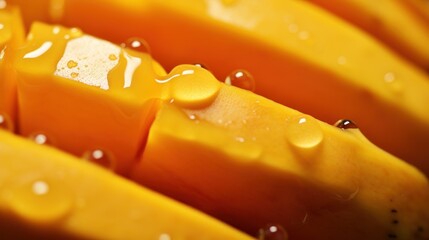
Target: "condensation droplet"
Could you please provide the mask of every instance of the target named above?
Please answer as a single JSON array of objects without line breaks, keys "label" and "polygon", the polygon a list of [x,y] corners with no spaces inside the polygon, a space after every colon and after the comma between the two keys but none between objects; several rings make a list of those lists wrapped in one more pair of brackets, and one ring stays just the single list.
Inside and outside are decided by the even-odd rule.
[{"label": "condensation droplet", "polygon": [[171,240],[171,239],[170,235],[166,233],[162,233],[159,237],[159,240]]},{"label": "condensation droplet", "polygon": [[333,125],[339,128],[344,130],[351,129],[358,129],[358,126],[352,121],[347,119],[343,119],[338,121]]},{"label": "condensation droplet", "polygon": [[306,31],[300,31],[298,34],[299,39],[303,40],[307,40],[309,37],[309,33]]},{"label": "condensation droplet", "polygon": [[343,56],[339,56],[337,59],[337,63],[340,65],[345,65],[347,62],[347,58]]},{"label": "condensation droplet", "polygon": [[395,93],[399,93],[402,91],[403,87],[401,83],[398,79],[396,75],[392,72],[386,72],[384,76],[384,82],[386,83],[390,90],[394,92]]},{"label": "condensation droplet", "polygon": [[261,240],[288,240],[288,235],[286,231],[281,225],[275,224],[269,224],[263,228],[262,227],[259,231],[259,235],[258,239]]},{"label": "condensation droplet", "polygon": [[0,128],[5,130],[13,132],[14,128],[12,122],[8,116],[9,115],[4,114],[0,114]]},{"label": "condensation droplet", "polygon": [[33,133],[35,134],[31,134],[29,138],[33,140],[36,144],[43,145],[52,145],[52,143],[48,137],[45,134],[41,133]]},{"label": "condensation droplet", "polygon": [[139,52],[146,53],[150,53],[149,45],[147,43],[144,39],[134,37],[129,39],[128,40],[120,45],[124,48],[126,48],[131,49]]},{"label": "condensation droplet", "polygon": [[71,191],[68,187],[64,185],[59,181],[55,181],[44,179],[29,180],[28,178],[24,178],[15,182],[14,182],[9,185],[8,189],[5,189],[10,203],[11,209],[16,213],[26,219],[35,220],[39,222],[53,222],[58,221],[65,217],[71,210],[74,202]]},{"label": "condensation droplet", "polygon": [[319,145],[322,141],[324,137],[323,132],[318,122],[313,118],[309,116],[299,116],[291,119],[289,124],[286,130],[287,141],[292,145],[302,149],[310,149],[314,148]]},{"label": "condensation droplet", "polygon": [[238,87],[246,90],[253,91],[255,90],[255,81],[253,77],[250,73],[245,70],[236,70],[231,73],[225,80],[225,84],[226,84]]},{"label": "condensation droplet", "polygon": [[115,162],[112,154],[104,150],[98,149],[94,149],[96,150],[91,150],[84,153],[83,158],[87,160],[100,166],[110,170],[114,170],[115,168]]},{"label": "condensation droplet", "polygon": [[67,67],[70,68],[70,69],[78,66],[78,63],[72,60],[69,60],[67,63]]},{"label": "condensation droplet", "polygon": [[294,23],[288,25],[288,29],[291,33],[295,33],[298,32],[299,28],[297,24],[292,24]]}]

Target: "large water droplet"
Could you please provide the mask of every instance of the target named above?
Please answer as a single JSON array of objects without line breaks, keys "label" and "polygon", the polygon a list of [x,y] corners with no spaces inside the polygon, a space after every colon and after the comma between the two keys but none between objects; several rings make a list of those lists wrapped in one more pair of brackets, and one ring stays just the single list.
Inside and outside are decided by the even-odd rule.
[{"label": "large water droplet", "polygon": [[358,129],[358,127],[353,121],[345,119],[343,119],[338,121],[333,125],[339,128],[344,130],[351,129]]},{"label": "large water droplet", "polygon": [[255,81],[253,77],[250,73],[245,70],[235,70],[225,79],[225,83],[229,85],[235,86],[246,90],[253,91],[255,90]]},{"label": "large water droplet", "polygon": [[14,128],[12,122],[8,116],[9,115],[3,114],[0,113],[0,128],[5,130],[13,132]]},{"label": "large water droplet", "polygon": [[286,130],[287,141],[292,145],[302,149],[310,149],[314,148],[319,145],[322,141],[324,137],[323,132],[318,122],[313,118],[309,116],[298,116],[291,119],[289,124]]},{"label": "large water droplet", "polygon": [[127,41],[121,44],[121,47],[131,49],[139,52],[146,53],[150,53],[149,45],[147,43],[144,39],[134,37],[127,40]]},{"label": "large water droplet", "polygon": [[110,170],[114,170],[115,168],[115,163],[114,159],[113,154],[101,149],[94,149],[96,150],[91,150],[84,153],[83,158],[87,160],[100,166]]},{"label": "large water droplet", "polygon": [[281,225],[275,224],[270,224],[260,229],[259,232],[259,240],[288,240],[288,235],[286,231]]},{"label": "large water droplet", "polygon": [[57,221],[64,217],[71,211],[73,204],[73,198],[70,189],[66,186],[57,181],[55,181],[44,179],[29,180],[29,178],[24,178],[18,181],[9,185],[9,189],[6,189],[7,195],[9,197],[11,209],[17,214],[26,219],[33,220],[40,222],[50,222]]}]

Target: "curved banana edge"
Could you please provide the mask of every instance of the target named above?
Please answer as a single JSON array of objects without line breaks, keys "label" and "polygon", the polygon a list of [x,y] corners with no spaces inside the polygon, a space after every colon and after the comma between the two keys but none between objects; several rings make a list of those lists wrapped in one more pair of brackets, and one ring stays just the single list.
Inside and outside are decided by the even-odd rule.
[{"label": "curved banana edge", "polygon": [[374,2],[369,0],[343,1],[309,0],[309,2],[318,5],[367,32],[387,45],[392,49],[425,70],[429,70],[429,50],[426,43],[429,42],[429,24],[423,21],[409,8],[404,6],[404,2],[417,2],[421,0],[401,1],[391,1],[387,0]]},{"label": "curved banana edge", "polygon": [[0,234],[2,239],[157,239],[230,239],[243,240],[252,238],[212,218],[154,192],[136,185],[88,162],[71,156],[47,146],[42,146],[0,130]]},{"label": "curved banana edge", "polygon": [[[277,0],[265,1],[263,5],[258,1],[222,1],[218,0],[182,1],[126,1],[122,2],[110,1],[66,1],[61,22],[67,25],[78,25],[88,32],[119,43],[130,36],[137,36],[146,39],[151,46],[153,55],[168,69],[180,64],[200,62],[212,69],[218,79],[223,79],[234,69],[248,69],[256,80],[256,92],[277,102],[309,114],[326,122],[334,122],[341,118],[349,118],[358,123],[363,133],[375,144],[418,167],[425,173],[429,174],[429,151],[426,145],[429,138],[429,114],[427,107],[429,100],[429,77],[420,70],[395,54],[370,36],[349,24],[319,8],[303,1],[283,1]],[[91,20],[92,18],[103,19],[103,25]]]},{"label": "curved banana edge", "polygon": [[243,90],[224,85],[219,91],[217,99],[208,107],[201,109],[189,109],[173,103],[162,105],[150,130],[149,138],[140,162],[135,168],[131,179],[210,214],[249,233],[254,233],[267,223],[283,224],[291,239],[375,239],[412,239],[417,236],[423,239],[428,237],[429,219],[429,181],[415,168],[381,150],[371,143],[356,129],[340,129],[318,121],[313,118]]}]

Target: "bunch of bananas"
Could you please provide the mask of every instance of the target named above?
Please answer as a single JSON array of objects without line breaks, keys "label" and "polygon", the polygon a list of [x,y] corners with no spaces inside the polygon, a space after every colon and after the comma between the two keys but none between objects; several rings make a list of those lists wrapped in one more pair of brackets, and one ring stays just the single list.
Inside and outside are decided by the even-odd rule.
[{"label": "bunch of bananas", "polygon": [[181,0],[43,0],[39,1],[0,0],[0,239],[143,239],[147,240],[218,239],[302,240],[313,239],[429,239],[429,44],[429,6],[422,0],[307,0]]}]

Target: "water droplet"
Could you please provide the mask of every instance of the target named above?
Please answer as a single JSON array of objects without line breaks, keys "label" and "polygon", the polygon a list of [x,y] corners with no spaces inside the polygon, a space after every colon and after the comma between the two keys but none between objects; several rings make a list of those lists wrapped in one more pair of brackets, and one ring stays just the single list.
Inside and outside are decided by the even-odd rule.
[{"label": "water droplet", "polygon": [[323,132],[318,122],[313,118],[309,116],[298,116],[291,119],[289,124],[286,130],[286,135],[288,140],[292,145],[302,149],[310,149],[315,147],[319,145],[322,141],[324,137]]},{"label": "water droplet", "polygon": [[345,65],[347,62],[347,58],[343,56],[339,56],[337,59],[337,63],[340,65]]},{"label": "water droplet", "polygon": [[345,119],[343,119],[338,121],[333,125],[339,128],[344,130],[351,129],[358,129],[358,127],[353,121]]},{"label": "water droplet", "polygon": [[309,33],[306,31],[301,31],[298,33],[298,37],[302,40],[307,40],[309,37]]},{"label": "water droplet", "polygon": [[21,180],[11,184],[8,189],[4,189],[9,197],[11,209],[17,214],[26,219],[33,220],[39,222],[52,222],[57,221],[66,216],[71,211],[73,204],[72,194],[69,188],[59,182],[45,179],[36,179],[22,178]]},{"label": "water droplet", "polygon": [[288,235],[286,231],[281,225],[275,224],[270,224],[260,229],[259,232],[259,240],[286,240],[288,239]]},{"label": "water droplet", "polygon": [[171,238],[169,234],[165,233],[164,233],[160,235],[159,240],[171,240]]},{"label": "water droplet", "polygon": [[225,79],[225,83],[229,85],[235,86],[246,90],[253,91],[255,90],[255,81],[253,77],[250,73],[245,70],[235,70]]},{"label": "water droplet", "polygon": [[79,73],[75,72],[73,72],[69,75],[73,78],[77,78],[79,75]]},{"label": "water droplet", "polygon": [[3,114],[0,113],[0,128],[5,130],[13,132],[14,128],[12,122],[8,116],[9,115]]},{"label": "water droplet", "polygon": [[173,69],[168,75],[156,80],[156,82],[165,84],[170,82],[170,96],[175,102],[177,104],[184,107],[195,108],[200,108],[205,107],[212,103],[216,97],[220,89],[220,84],[216,78],[207,70],[191,65],[182,65]]},{"label": "water droplet", "polygon": [[78,66],[78,63],[72,60],[69,60],[67,63],[67,67],[70,68],[70,69]]},{"label": "water droplet", "polygon": [[7,1],[5,0],[0,0],[0,9],[5,9],[7,6]]},{"label": "water droplet", "polygon": [[235,140],[242,143],[246,141],[245,140],[243,137],[238,136],[234,138],[236,139]]},{"label": "water droplet", "polygon": [[54,26],[52,29],[52,33],[55,35],[59,34],[61,29],[60,28],[59,26]]},{"label": "water droplet", "polygon": [[108,58],[110,59],[108,60],[113,60],[111,61],[117,60],[117,56],[114,54],[110,54]]},{"label": "water droplet", "polygon": [[33,140],[36,144],[43,145],[52,145],[52,143],[48,137],[45,134],[41,133],[33,133],[35,134],[31,134],[29,138]]},{"label": "water droplet", "polygon": [[197,118],[195,114],[191,114],[187,117],[189,117],[189,119],[194,120],[198,119]]},{"label": "water droplet", "polygon": [[150,53],[149,45],[147,43],[144,39],[134,37],[129,39],[125,42],[121,44],[121,47],[131,49],[140,52],[146,53]]},{"label": "water droplet", "polygon": [[394,93],[399,93],[402,91],[403,87],[401,83],[398,79],[396,75],[392,72],[386,72],[384,76],[384,81],[388,86]]},{"label": "water droplet", "polygon": [[83,158],[91,162],[110,170],[114,170],[115,168],[115,162],[112,154],[106,151],[100,149],[96,149],[94,150],[88,151],[84,153]]},{"label": "water droplet", "polygon": [[299,28],[297,24],[292,24],[294,23],[288,25],[288,29],[291,33],[295,33],[298,32]]}]

